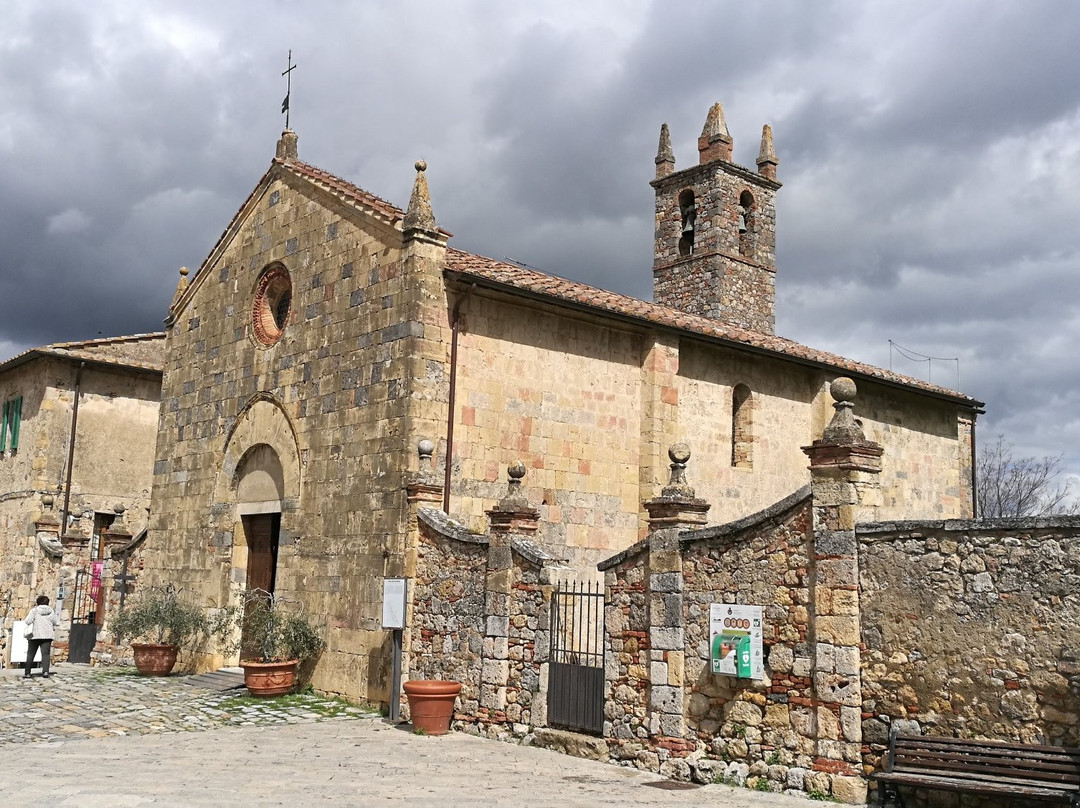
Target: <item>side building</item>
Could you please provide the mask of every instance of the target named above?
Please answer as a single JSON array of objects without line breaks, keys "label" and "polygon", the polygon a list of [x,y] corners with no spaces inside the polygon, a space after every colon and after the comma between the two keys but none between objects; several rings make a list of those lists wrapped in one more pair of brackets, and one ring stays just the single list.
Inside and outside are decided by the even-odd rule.
[{"label": "side building", "polygon": [[412,196],[405,211],[298,158],[296,134],[284,131],[271,164],[191,280],[183,271],[166,325],[166,354],[146,565],[156,579],[195,591],[207,606],[235,605],[245,589],[258,587],[299,599],[325,622],[329,645],[315,670],[315,687],[373,701],[388,701],[390,635],[380,627],[382,578],[415,576],[418,552],[417,502],[438,506],[468,533],[484,533],[489,512],[506,493],[505,468],[520,461],[525,472],[520,492],[540,514],[534,546],[562,564],[564,579],[596,581],[596,563],[635,544],[649,529],[644,505],[669,479],[668,446],[687,442],[695,454],[695,489],[712,504],[708,521],[719,524],[759,511],[809,483],[806,456],[798,449],[820,436],[832,413],[829,383],[844,375],[859,382],[858,418],[868,437],[891,447],[880,488],[884,518],[970,516],[973,428],[983,404],[967,396],[795,343],[774,334],[776,156],[766,127],[756,171],[731,163],[731,140],[719,104],[709,111],[696,165],[677,172],[665,126],[656,159],[655,302],[643,301],[448,247],[450,234],[435,224],[423,162],[418,164]]},{"label": "side building", "polygon": [[88,661],[110,609],[115,608],[128,581],[122,575],[133,575],[147,524],[165,334],[157,333],[54,344],[31,349],[0,364],[0,572],[0,614],[3,620],[2,646],[4,663],[10,665],[14,622],[22,619],[36,596],[44,594],[59,605],[63,621],[56,646],[59,659],[69,650],[76,661]]}]

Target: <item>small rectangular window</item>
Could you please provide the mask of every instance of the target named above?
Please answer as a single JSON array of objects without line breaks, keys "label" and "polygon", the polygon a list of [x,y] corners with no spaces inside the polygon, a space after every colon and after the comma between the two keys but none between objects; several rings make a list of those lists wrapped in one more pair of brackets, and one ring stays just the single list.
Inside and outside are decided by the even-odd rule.
[{"label": "small rectangular window", "polygon": [[13,452],[18,449],[19,434],[21,423],[21,413],[22,397],[20,396],[12,401],[12,413],[10,418],[11,432],[11,436],[10,447]]},{"label": "small rectangular window", "polygon": [[3,402],[2,413],[0,420],[0,453],[5,452],[8,448],[10,437],[10,450],[13,452],[17,451],[21,421],[21,412],[22,396]]}]

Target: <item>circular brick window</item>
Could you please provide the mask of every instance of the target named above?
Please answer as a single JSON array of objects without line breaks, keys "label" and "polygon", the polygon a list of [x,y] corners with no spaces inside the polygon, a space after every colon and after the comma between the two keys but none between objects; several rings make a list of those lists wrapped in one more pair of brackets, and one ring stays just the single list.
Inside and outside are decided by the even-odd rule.
[{"label": "circular brick window", "polygon": [[253,330],[256,338],[261,344],[268,346],[275,344],[280,337],[287,322],[291,307],[292,282],[288,272],[282,265],[275,265],[266,269],[260,277],[255,292],[252,315]]}]

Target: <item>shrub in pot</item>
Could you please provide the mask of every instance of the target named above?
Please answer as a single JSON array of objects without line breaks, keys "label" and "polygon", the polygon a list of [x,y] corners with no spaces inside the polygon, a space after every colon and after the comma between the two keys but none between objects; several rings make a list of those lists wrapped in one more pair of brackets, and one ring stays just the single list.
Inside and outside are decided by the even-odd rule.
[{"label": "shrub in pot", "polygon": [[136,668],[142,675],[167,676],[174,666],[180,649],[205,639],[211,628],[204,611],[195,605],[182,601],[173,587],[163,589],[151,589],[121,610],[110,619],[110,627],[117,644],[131,643]]},{"label": "shrub in pot", "polygon": [[318,656],[325,647],[325,643],[319,631],[305,613],[301,602],[271,594],[263,590],[253,590],[247,593],[240,609],[230,611],[228,619],[237,621],[240,633],[237,643],[240,653],[240,664],[244,671],[246,685],[252,696],[274,696],[289,692],[295,687],[297,666],[301,663]]}]

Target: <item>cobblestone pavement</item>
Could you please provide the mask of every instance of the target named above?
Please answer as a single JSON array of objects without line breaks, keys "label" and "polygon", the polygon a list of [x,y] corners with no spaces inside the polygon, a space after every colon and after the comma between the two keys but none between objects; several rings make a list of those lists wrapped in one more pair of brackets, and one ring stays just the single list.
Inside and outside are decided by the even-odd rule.
[{"label": "cobblestone pavement", "polygon": [[437,805],[441,808],[488,806],[662,808],[668,806],[715,806],[719,808],[809,808],[817,803],[800,798],[715,785],[668,791],[657,775],[457,733],[441,737],[419,736],[340,701],[305,695],[255,704],[231,691],[223,693],[192,686],[190,677],[148,678],[58,665],[53,679],[22,681],[17,671],[0,673],[0,792],[5,806],[49,806],[91,808],[122,806],[171,806],[388,805]]}]

